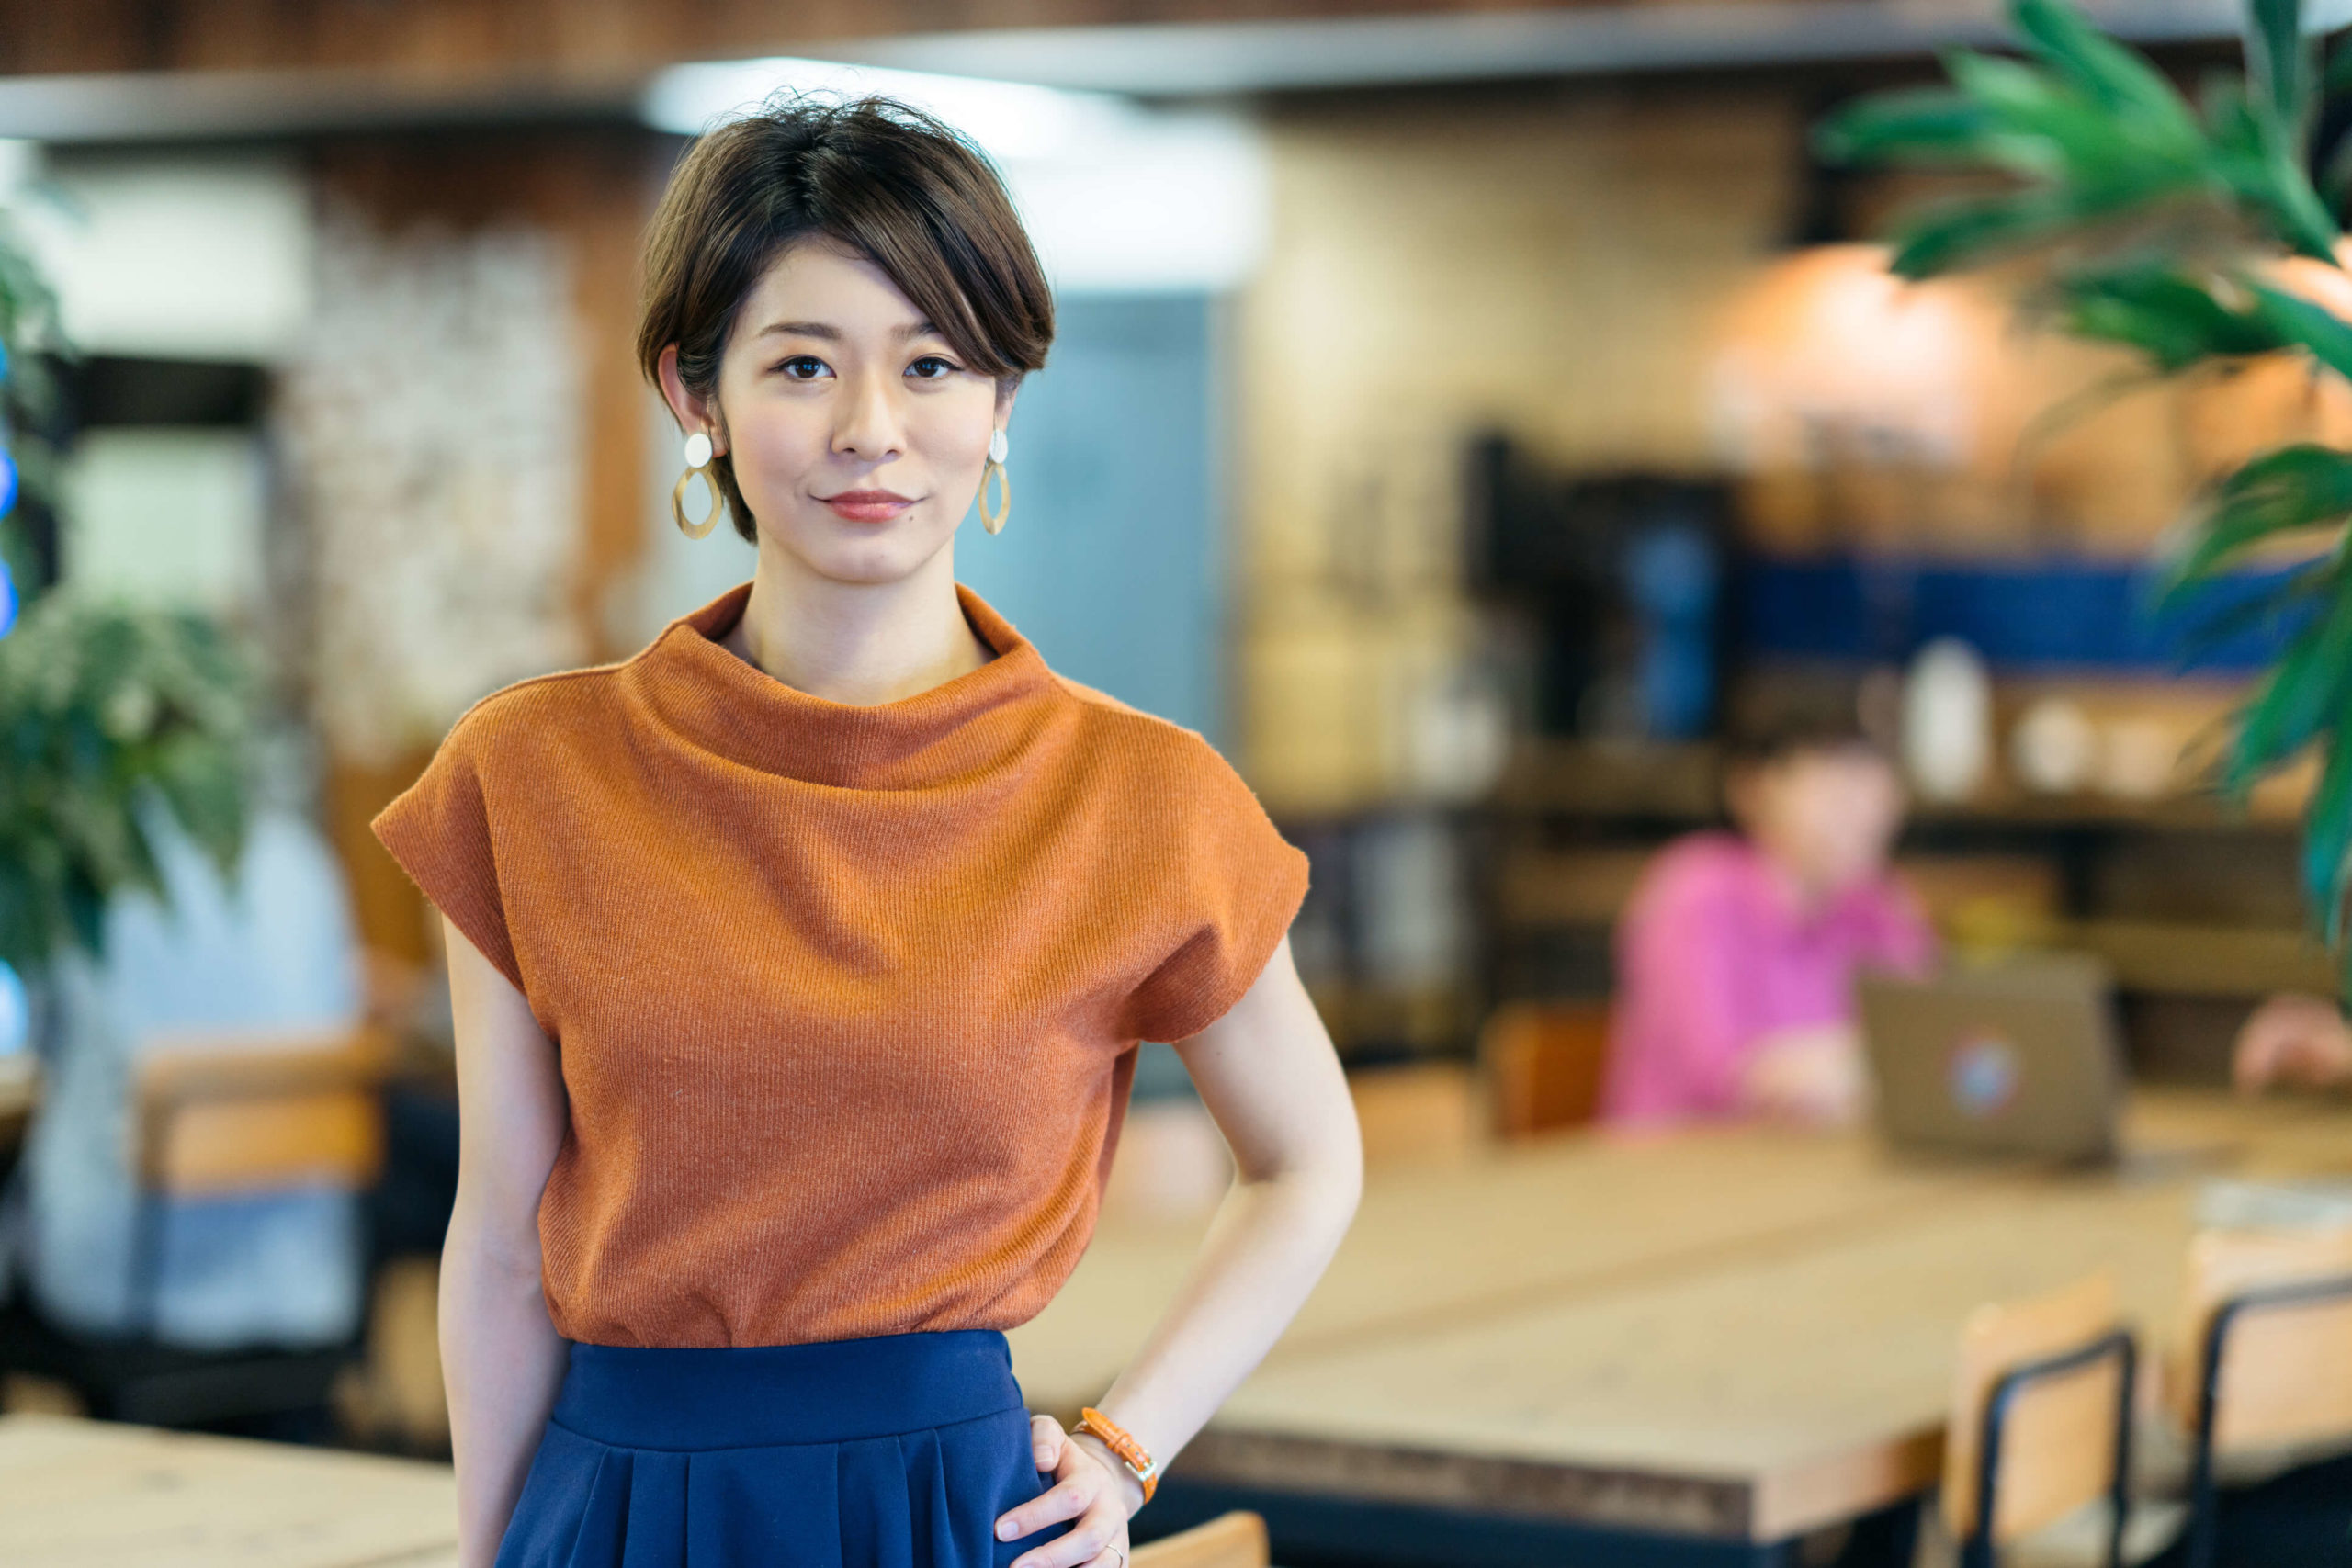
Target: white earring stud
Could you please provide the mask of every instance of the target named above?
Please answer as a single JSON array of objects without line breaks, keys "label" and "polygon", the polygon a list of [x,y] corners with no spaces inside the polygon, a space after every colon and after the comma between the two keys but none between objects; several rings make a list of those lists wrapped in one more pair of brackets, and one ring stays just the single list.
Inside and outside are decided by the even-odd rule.
[{"label": "white earring stud", "polygon": [[[683,534],[697,540],[710,534],[727,507],[715,475],[708,467],[714,456],[713,444],[707,434],[696,432],[687,435],[684,443],[684,469],[674,485],[671,500],[673,521]],[[699,476],[709,496],[709,510],[699,524],[689,520],[684,510],[684,494],[690,483]]]},{"label": "white earring stud", "polygon": [[1001,465],[1009,456],[1009,444],[1006,431],[1001,426],[992,432],[988,449],[989,459]]}]

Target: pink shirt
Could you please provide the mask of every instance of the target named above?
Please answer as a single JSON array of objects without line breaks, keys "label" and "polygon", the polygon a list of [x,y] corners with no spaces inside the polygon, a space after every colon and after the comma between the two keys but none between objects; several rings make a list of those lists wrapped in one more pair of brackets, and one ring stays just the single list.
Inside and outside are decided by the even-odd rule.
[{"label": "pink shirt", "polygon": [[1780,1029],[1849,1021],[1854,1016],[1853,978],[1865,966],[1919,972],[1933,963],[1937,940],[1914,898],[1892,875],[1848,889],[1808,919],[1757,848],[1735,834],[1716,831],[1690,834],[1665,849],[1646,871],[1618,925],[1616,996],[1603,1114],[1615,1122],[1658,1122],[1738,1114],[1742,1066],[1760,1039]]}]

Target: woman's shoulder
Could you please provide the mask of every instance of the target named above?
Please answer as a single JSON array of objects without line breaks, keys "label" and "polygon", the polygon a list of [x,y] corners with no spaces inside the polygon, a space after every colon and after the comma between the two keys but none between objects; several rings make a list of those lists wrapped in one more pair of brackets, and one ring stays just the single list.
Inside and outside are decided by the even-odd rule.
[{"label": "woman's shoulder", "polygon": [[1659,850],[1641,874],[1631,902],[1645,911],[1686,910],[1730,905],[1742,898],[1756,876],[1755,852],[1746,840],[1728,830],[1708,829],[1685,834]]},{"label": "woman's shoulder", "polygon": [[1225,756],[1201,732],[1133,706],[1111,695],[1057,673],[1053,678],[1080,710],[1084,729],[1082,751],[1089,763],[1123,779],[1150,786],[1155,795],[1170,800],[1209,798],[1226,804],[1256,803],[1254,795]]},{"label": "woman's shoulder", "polygon": [[450,727],[439,750],[480,761],[519,756],[537,757],[582,742],[594,743],[615,733],[613,722],[624,705],[621,676],[627,661],[540,673],[517,680],[477,698]]}]

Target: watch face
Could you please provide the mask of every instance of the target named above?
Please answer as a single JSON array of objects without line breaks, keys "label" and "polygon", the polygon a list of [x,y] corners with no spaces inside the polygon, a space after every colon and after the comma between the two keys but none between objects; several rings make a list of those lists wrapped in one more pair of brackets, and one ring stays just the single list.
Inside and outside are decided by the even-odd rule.
[{"label": "watch face", "polygon": [[1996,1116],[2015,1101],[2021,1075],[2019,1055],[2008,1039],[1992,1032],[1980,1030],[1962,1034],[1954,1043],[1948,1060],[1948,1083],[1953,1103],[1964,1115],[1980,1120]]}]

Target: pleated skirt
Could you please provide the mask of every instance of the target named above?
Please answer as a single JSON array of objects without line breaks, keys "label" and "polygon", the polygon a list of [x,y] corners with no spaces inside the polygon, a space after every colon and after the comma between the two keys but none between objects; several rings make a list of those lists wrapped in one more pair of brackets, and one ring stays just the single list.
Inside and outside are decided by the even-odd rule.
[{"label": "pleated skirt", "polygon": [[1051,1484],[1035,1470],[1027,1416],[1002,1334],[961,1330],[793,1346],[728,1348],[644,1348],[577,1344],[496,1559],[496,1568],[997,1568],[1069,1528],[1059,1523],[1018,1542],[996,1541],[995,1519]]}]

